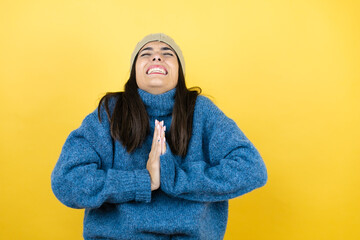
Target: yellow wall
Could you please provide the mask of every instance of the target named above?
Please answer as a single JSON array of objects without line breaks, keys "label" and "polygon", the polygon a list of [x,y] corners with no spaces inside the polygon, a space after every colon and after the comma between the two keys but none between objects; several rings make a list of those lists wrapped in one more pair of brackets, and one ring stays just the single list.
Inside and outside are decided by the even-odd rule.
[{"label": "yellow wall", "polygon": [[360,211],[360,153],[359,148],[360,124],[360,1],[320,0],[188,1],[146,1],[54,0],[10,1],[0,1],[0,239],[81,239],[83,211],[67,208],[56,199],[50,188],[50,174],[58,158],[62,146],[69,133],[80,125],[82,119],[96,107],[99,99],[105,92],[121,90],[129,74],[130,55],[137,42],[150,32],[164,32],[173,37],[182,48],[187,65],[187,81],[189,86],[200,85],[206,94],[213,96],[216,104],[229,116],[234,119],[260,152],[267,166],[269,178],[266,186],[241,197],[231,200],[228,226],[225,239],[359,239]]}]

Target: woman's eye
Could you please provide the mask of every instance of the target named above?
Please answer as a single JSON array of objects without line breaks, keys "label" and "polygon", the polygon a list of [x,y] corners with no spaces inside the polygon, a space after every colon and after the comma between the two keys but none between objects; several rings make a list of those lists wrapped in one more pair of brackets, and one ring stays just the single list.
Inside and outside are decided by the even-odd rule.
[{"label": "woman's eye", "polygon": [[169,53],[164,53],[164,55],[168,55],[173,56],[173,54]]},{"label": "woman's eye", "polygon": [[145,53],[140,56],[151,55],[149,53]]}]

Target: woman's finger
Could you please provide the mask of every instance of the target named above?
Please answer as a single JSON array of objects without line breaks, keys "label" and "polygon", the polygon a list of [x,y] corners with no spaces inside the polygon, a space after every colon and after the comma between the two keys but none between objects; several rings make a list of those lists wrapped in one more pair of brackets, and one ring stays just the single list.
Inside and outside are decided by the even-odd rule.
[{"label": "woman's finger", "polygon": [[161,153],[161,130],[162,128],[159,123],[157,127],[157,133],[158,131],[157,135],[156,144],[155,143],[156,147],[155,147],[156,149],[156,158],[158,159],[160,157]]},{"label": "woman's finger", "polygon": [[164,136],[164,140],[162,146],[162,154],[165,154],[166,150],[166,139]]},{"label": "woman's finger", "polygon": [[162,129],[161,134],[161,155],[165,153],[166,149],[166,142],[165,135],[166,127],[165,125]]},{"label": "woman's finger", "polygon": [[159,121],[157,120],[155,120],[154,132],[153,137],[152,146],[152,150],[154,146],[155,147],[157,139],[158,132],[157,127],[159,125]]}]

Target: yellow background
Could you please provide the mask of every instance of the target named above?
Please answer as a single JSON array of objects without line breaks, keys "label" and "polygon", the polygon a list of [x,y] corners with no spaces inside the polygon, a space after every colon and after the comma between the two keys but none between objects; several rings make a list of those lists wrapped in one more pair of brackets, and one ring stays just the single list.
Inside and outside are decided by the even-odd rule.
[{"label": "yellow background", "polygon": [[268,182],[265,187],[230,201],[229,218],[225,239],[360,239],[360,149],[359,145],[360,131],[360,5],[359,1],[327,0],[272,0],[170,1],[117,1],[83,0],[51,1],[47,0],[13,1],[0,1],[0,205],[0,239],[82,239],[82,225],[83,211],[65,207],[53,195],[50,185],[50,175],[66,138],[97,105],[99,98],[109,91],[120,91],[129,75],[129,63],[131,54],[137,42],[148,33],[163,32],[173,37],[183,50],[187,67],[187,86],[200,86],[228,116],[234,119],[260,152],[268,168]]}]

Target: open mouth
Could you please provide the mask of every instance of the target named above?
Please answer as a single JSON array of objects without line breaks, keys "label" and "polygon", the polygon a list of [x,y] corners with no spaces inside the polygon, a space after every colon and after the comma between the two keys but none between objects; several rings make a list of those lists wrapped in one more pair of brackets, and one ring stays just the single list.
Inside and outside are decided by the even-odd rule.
[{"label": "open mouth", "polygon": [[146,74],[150,75],[151,74],[158,74],[167,75],[168,73],[166,69],[164,67],[160,66],[152,66],[147,70]]}]

